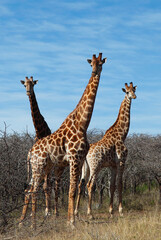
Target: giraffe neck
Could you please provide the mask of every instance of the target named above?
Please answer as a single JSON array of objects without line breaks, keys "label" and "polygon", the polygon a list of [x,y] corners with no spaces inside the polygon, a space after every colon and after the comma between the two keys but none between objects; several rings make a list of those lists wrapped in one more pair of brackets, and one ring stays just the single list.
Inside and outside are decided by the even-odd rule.
[{"label": "giraffe neck", "polygon": [[29,95],[29,99],[30,103],[31,111],[32,118],[36,133],[36,138],[39,139],[48,135],[51,134],[51,131],[43,117],[40,112],[36,98],[34,91],[32,95]]},{"label": "giraffe neck", "polygon": [[79,130],[86,131],[89,125],[92,114],[96,96],[100,78],[100,75],[96,75],[95,73],[92,73],[91,77],[87,86],[78,104],[73,112],[74,116],[75,120],[76,118],[76,123],[78,126]]},{"label": "giraffe neck", "polygon": [[126,95],[125,97],[121,104],[118,116],[116,121],[112,126],[111,128],[106,131],[105,135],[107,136],[110,131],[114,131],[113,130],[118,132],[119,136],[121,136],[121,139],[124,141],[128,133],[130,125],[130,112],[131,104],[131,100],[128,99]]}]

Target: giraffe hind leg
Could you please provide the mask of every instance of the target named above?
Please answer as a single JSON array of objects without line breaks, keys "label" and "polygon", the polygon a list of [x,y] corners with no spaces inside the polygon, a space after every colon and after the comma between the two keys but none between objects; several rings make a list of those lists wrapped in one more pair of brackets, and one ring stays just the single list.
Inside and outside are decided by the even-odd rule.
[{"label": "giraffe hind leg", "polygon": [[55,185],[54,189],[55,193],[55,216],[58,217],[59,215],[58,204],[58,200],[60,193],[60,183],[61,177],[64,171],[64,167],[62,167],[58,168],[54,173],[55,173]]},{"label": "giraffe hind leg", "polygon": [[86,179],[81,179],[79,184],[78,187],[78,194],[77,198],[76,205],[74,213],[77,218],[78,216],[78,208],[79,210],[80,201],[82,193],[82,188],[84,184],[85,180]]},{"label": "giraffe hind leg", "polygon": [[33,190],[33,183],[28,190],[27,188],[25,191],[25,195],[24,204],[20,220],[19,224],[19,228],[22,224],[22,223],[24,220],[26,216],[27,211],[31,196],[31,194]]},{"label": "giraffe hind leg", "polygon": [[51,183],[50,174],[46,174],[44,178],[43,191],[44,189],[45,197],[45,206],[46,204],[45,212],[45,216],[49,216],[51,215],[50,210],[51,212]]},{"label": "giraffe hind leg", "polygon": [[55,216],[58,217],[59,216],[58,203],[59,193],[59,189],[60,179],[56,179],[55,182],[54,190],[55,192],[55,207],[54,212],[55,210]]},{"label": "giraffe hind leg", "polygon": [[41,176],[40,172],[39,175],[37,175],[34,181],[34,183],[33,190],[31,195],[32,201],[32,221],[31,226],[34,230],[36,227],[36,210],[37,194],[40,183],[42,180],[44,176]]},{"label": "giraffe hind leg", "polygon": [[93,189],[96,177],[96,175],[93,175],[93,176],[89,181],[87,185],[88,193],[88,207],[87,214],[89,218],[90,219],[94,219],[92,212],[92,201]]},{"label": "giraffe hind leg", "polygon": [[53,165],[50,159],[51,158],[47,158],[47,162],[45,168],[44,167],[45,172],[44,181],[43,188],[45,195],[45,207],[46,205],[45,212],[45,216],[50,216],[51,214],[51,193],[52,189],[51,176],[51,171],[53,167]]}]

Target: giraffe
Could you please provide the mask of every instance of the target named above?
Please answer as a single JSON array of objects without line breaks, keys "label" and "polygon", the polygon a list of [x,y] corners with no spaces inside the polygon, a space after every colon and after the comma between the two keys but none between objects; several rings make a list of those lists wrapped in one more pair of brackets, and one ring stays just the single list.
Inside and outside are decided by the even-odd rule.
[{"label": "giraffe", "polygon": [[[25,81],[21,80],[21,82],[24,86],[26,89],[26,93],[29,98],[31,111],[32,118],[36,134],[35,141],[35,142],[42,138],[47,136],[51,134],[51,131],[43,116],[41,115],[36,98],[36,96],[34,92],[34,86],[37,84],[38,80],[33,80],[33,78],[31,75],[30,80],[27,76],[25,79]],[[49,209],[50,211],[50,197],[51,191],[50,176],[45,174],[43,187],[45,194],[45,201],[46,205],[45,214],[46,216],[50,214]],[[29,168],[30,152],[29,153],[27,158],[28,168]],[[29,170],[28,169],[28,174],[29,172]]]},{"label": "giraffe", "polygon": [[113,125],[108,129],[102,139],[97,142],[90,145],[90,148],[86,157],[86,160],[83,165],[81,179],[78,188],[78,194],[75,211],[75,215],[78,216],[78,210],[80,201],[82,185],[83,183],[88,181],[87,185],[88,193],[88,205],[87,214],[91,220],[93,217],[91,208],[92,202],[92,189],[96,180],[96,178],[100,170],[105,167],[109,167],[111,170],[110,195],[110,201],[109,212],[112,218],[113,212],[113,200],[115,189],[116,177],[118,174],[117,184],[118,188],[119,200],[119,209],[120,217],[122,214],[122,177],[125,163],[128,151],[124,143],[129,130],[130,122],[130,116],[131,100],[136,98],[135,92],[137,87],[133,85],[132,81],[129,86],[125,82],[125,90],[123,87],[122,89],[125,93],[125,97],[121,104],[119,112],[117,119]]},{"label": "giraffe", "polygon": [[45,174],[49,173],[51,169],[49,160],[50,158],[52,163],[57,169],[56,173],[59,178],[65,168],[68,164],[70,168],[70,181],[68,201],[68,222],[73,228],[75,222],[74,209],[74,205],[75,195],[78,179],[79,178],[84,160],[89,149],[89,144],[87,140],[86,132],[92,115],[94,105],[99,82],[102,69],[102,65],[106,62],[106,58],[102,59],[102,53],[99,53],[98,57],[94,54],[92,58],[87,60],[92,67],[92,73],[88,83],[84,92],[79,102],[74,110],[70,113],[62,124],[59,129],[52,134],[36,142],[33,146],[30,153],[30,160],[32,171],[32,177],[30,183],[30,188],[26,192],[25,198],[25,202],[20,220],[21,224],[26,215],[27,207],[30,199],[29,197],[31,194],[32,204],[32,227],[36,228],[35,227],[36,201],[38,188]]},{"label": "giraffe", "polygon": [[31,111],[32,118],[36,133],[36,137],[35,141],[51,134],[51,131],[43,117],[40,112],[36,98],[34,91],[34,86],[37,84],[38,80],[33,80],[33,77],[30,77],[30,80],[27,76],[25,79],[25,81],[21,80],[21,82],[24,86],[26,89],[26,93],[29,98],[30,103]]}]

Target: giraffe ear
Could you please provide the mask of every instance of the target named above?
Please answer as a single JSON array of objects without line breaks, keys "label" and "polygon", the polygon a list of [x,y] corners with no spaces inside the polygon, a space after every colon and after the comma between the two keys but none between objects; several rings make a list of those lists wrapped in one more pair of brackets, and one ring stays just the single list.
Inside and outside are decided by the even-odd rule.
[{"label": "giraffe ear", "polygon": [[133,87],[136,92],[136,90],[137,86],[135,86]]},{"label": "giraffe ear", "polygon": [[122,91],[126,93],[126,91],[123,87],[122,90]]},{"label": "giraffe ear", "polygon": [[87,59],[87,61],[90,65],[92,61],[91,59]]},{"label": "giraffe ear", "polygon": [[33,82],[35,86],[37,84],[38,80],[35,80]]},{"label": "giraffe ear", "polygon": [[104,58],[102,61],[103,64],[107,62],[107,58]]},{"label": "giraffe ear", "polygon": [[21,80],[20,82],[24,85],[25,81]]}]

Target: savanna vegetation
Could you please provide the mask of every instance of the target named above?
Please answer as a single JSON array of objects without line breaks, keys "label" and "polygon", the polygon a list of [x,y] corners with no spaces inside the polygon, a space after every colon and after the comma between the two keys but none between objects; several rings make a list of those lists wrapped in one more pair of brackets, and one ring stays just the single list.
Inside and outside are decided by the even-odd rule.
[{"label": "savanna vegetation", "polygon": [[[44,194],[41,187],[38,195],[37,218],[37,230],[30,230],[30,209],[23,228],[18,229],[18,221],[20,217],[22,208],[27,179],[27,153],[32,146],[35,138],[27,132],[20,134],[15,132],[8,134],[6,123],[4,129],[0,131],[0,231],[1,233],[0,238],[5,239],[33,239],[37,240],[42,239],[75,239],[114,239],[161,239],[161,146],[161,136],[137,135],[130,135],[125,142],[128,149],[128,156],[124,173],[123,184],[123,196],[124,216],[120,218],[116,209],[117,203],[117,191],[115,195],[115,211],[113,219],[109,218],[108,210],[109,194],[109,187],[110,173],[109,169],[103,169],[99,174],[94,192],[93,210],[95,219],[90,221],[86,215],[87,201],[87,193],[85,189],[81,202],[79,219],[76,219],[76,226],[73,231],[66,225],[67,215],[67,206],[69,179],[69,172],[67,167],[62,177],[61,181],[59,202],[60,216],[56,219],[54,214],[45,219],[44,214],[45,207]],[[89,143],[97,141],[103,136],[104,132],[95,129],[88,132]],[[54,203],[54,191],[52,194],[52,206]],[[52,176],[52,183],[54,186],[54,176]]]}]

